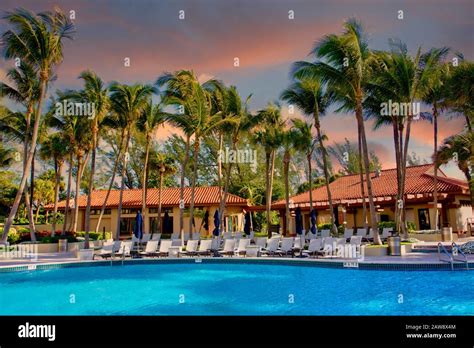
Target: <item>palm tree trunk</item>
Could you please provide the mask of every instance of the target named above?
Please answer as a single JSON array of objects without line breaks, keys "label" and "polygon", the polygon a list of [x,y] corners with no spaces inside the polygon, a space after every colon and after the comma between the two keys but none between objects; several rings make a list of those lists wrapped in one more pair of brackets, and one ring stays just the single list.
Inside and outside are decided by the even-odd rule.
[{"label": "palm tree trunk", "polygon": [[69,162],[68,181],[67,188],[66,201],[64,217],[63,229],[61,234],[64,236],[66,232],[69,213],[71,191],[72,181],[72,177],[73,157],[71,153],[70,155]]},{"label": "palm tree trunk", "polygon": [[58,164],[58,162],[55,158],[55,173],[54,202],[53,214],[52,225],[52,231],[51,236],[55,236],[56,231],[57,217],[57,210],[59,198],[59,189],[61,174],[60,174],[62,166]]},{"label": "palm tree trunk", "polygon": [[[362,151],[362,147],[360,131],[358,131],[358,155],[359,173],[361,190],[362,200],[362,209],[363,213],[362,217],[364,229],[368,230],[367,229],[367,207],[365,197],[364,173],[363,166]],[[357,221],[354,221],[354,228],[357,228]]]},{"label": "palm tree trunk", "polygon": [[157,229],[158,233],[162,233],[161,219],[162,201],[161,197],[162,193],[162,189],[164,173],[160,170],[159,188],[158,195],[158,212],[157,225]]},{"label": "palm tree trunk", "polygon": [[[25,200],[25,206],[26,206],[29,225],[30,231],[30,240],[34,242],[36,241],[36,237],[35,230],[36,232],[35,223],[33,217],[32,208],[30,199],[28,186],[26,186],[25,191],[26,193],[24,198]],[[30,130],[31,115],[33,108],[32,104],[28,109],[26,116],[26,126],[24,142],[23,155],[23,171],[26,167],[26,162],[28,151],[29,136]]]},{"label": "palm tree trunk", "polygon": [[311,154],[310,152],[307,156],[308,165],[308,169],[309,187],[309,192],[310,208],[310,212],[312,212],[313,208],[313,204],[312,185],[312,167]]},{"label": "palm tree trunk", "polygon": [[404,240],[409,238],[408,231],[406,227],[405,214],[405,190],[406,168],[409,140],[410,138],[411,129],[411,125],[412,115],[408,119],[407,125],[405,133],[405,141],[403,145],[403,151],[401,161],[402,159],[401,174],[401,189],[400,191],[402,195],[402,209],[401,216],[403,235]]},{"label": "palm tree trunk", "polygon": [[433,106],[433,112],[434,134],[434,189],[433,193],[434,203],[434,230],[438,230],[439,226],[438,225],[438,180],[437,174],[438,168],[437,158],[438,136],[438,111],[436,101]]},{"label": "palm tree trunk", "polygon": [[329,209],[331,218],[331,231],[335,234],[337,234],[337,228],[335,228],[335,218],[332,197],[329,184],[329,170],[328,172],[327,153],[323,141],[318,117],[316,112],[314,116],[315,121],[315,125],[317,132],[318,141],[321,149],[323,160],[323,167],[325,179],[326,193],[327,191]]},{"label": "palm tree trunk", "polygon": [[91,202],[92,194],[94,187],[94,179],[96,162],[97,140],[98,129],[96,124],[94,123],[93,129],[92,144],[92,150],[91,167],[89,177],[88,190],[87,203],[85,215],[85,244],[84,248],[87,249],[89,248],[89,240],[90,220]]},{"label": "palm tree trunk", "polygon": [[398,235],[400,232],[400,222],[399,213],[400,215],[399,203],[400,197],[401,175],[400,168],[401,170],[400,153],[400,145],[398,127],[398,120],[396,119],[392,121],[392,125],[394,138],[394,142],[396,162],[397,189],[397,194],[395,204],[395,229]]},{"label": "palm tree trunk", "polygon": [[269,199],[269,190],[270,182],[269,178],[270,166],[270,161],[271,155],[269,151],[266,151],[265,173],[266,185],[266,209],[267,229],[267,234],[269,239],[271,237],[270,224],[270,217],[271,199]]},{"label": "palm tree trunk", "polygon": [[33,132],[30,149],[29,148],[26,164],[23,171],[22,178],[20,182],[18,190],[9,215],[5,223],[1,241],[2,243],[6,243],[8,236],[9,231],[18,210],[19,204],[25,188],[28,176],[33,160],[38,136],[41,114],[43,102],[45,95],[47,84],[48,79],[48,75],[45,71],[41,71],[40,94],[36,111],[35,123],[34,124]]},{"label": "palm tree trunk", "polygon": [[[112,172],[112,174],[106,196],[102,205],[100,214],[95,228],[95,232],[98,233],[101,221],[105,212],[105,211],[110,193],[112,189],[114,183],[118,165],[120,162],[123,147],[124,147],[123,141],[122,141],[118,150],[116,158]],[[122,129],[121,135],[121,139],[124,139],[124,132]]]},{"label": "palm tree trunk", "polygon": [[[226,203],[228,192],[228,188],[230,183],[231,171],[233,164],[233,162],[229,162],[227,166],[226,171],[226,179],[224,185],[224,191],[222,195],[219,208],[219,212],[220,226],[223,226],[224,214]],[[236,142],[233,142],[232,149],[236,151]]]},{"label": "palm tree trunk", "polygon": [[77,171],[76,180],[75,199],[73,220],[71,232],[73,233],[77,232],[77,228],[79,213],[79,205],[80,187],[83,168],[85,165],[82,154],[78,154],[80,155],[77,155]]},{"label": "palm tree trunk", "polygon": [[198,157],[199,153],[199,138],[197,137],[195,138],[194,147],[194,163],[191,189],[190,208],[190,212],[189,231],[192,236],[193,230],[194,207],[195,191],[195,186],[197,178]]},{"label": "palm tree trunk", "polygon": [[190,140],[190,136],[186,134],[185,152],[185,156],[182,165],[181,175],[180,182],[180,215],[179,219],[180,223],[180,233],[182,242],[184,243],[184,192],[185,176],[187,164],[189,160]]},{"label": "palm tree trunk", "polygon": [[142,216],[145,220],[146,210],[147,188],[148,174],[149,149],[150,145],[150,136],[148,133],[146,136],[145,155],[143,172],[142,185]]},{"label": "palm tree trunk", "polygon": [[117,226],[115,240],[119,240],[120,236],[120,230],[121,216],[123,197],[123,191],[125,187],[125,178],[127,162],[127,158],[126,158],[128,151],[131,130],[129,128],[126,133],[127,133],[125,146],[124,147],[124,152],[123,156],[121,176],[121,183],[119,201],[117,219]]},{"label": "palm tree trunk", "polygon": [[289,195],[289,174],[290,154],[288,150],[284,152],[284,158],[283,160],[284,164],[285,196],[285,221],[286,219],[285,225],[283,230],[282,228],[283,234],[284,236],[289,235],[290,231],[289,225],[290,221]]},{"label": "palm tree trunk", "polygon": [[369,159],[367,142],[366,138],[362,107],[361,98],[359,97],[357,101],[356,114],[358,125],[360,130],[362,146],[365,172],[369,202],[370,215],[371,219],[371,226],[373,230],[373,237],[374,244],[378,245],[382,244],[378,231],[376,213],[373,195],[372,186],[370,175]]}]

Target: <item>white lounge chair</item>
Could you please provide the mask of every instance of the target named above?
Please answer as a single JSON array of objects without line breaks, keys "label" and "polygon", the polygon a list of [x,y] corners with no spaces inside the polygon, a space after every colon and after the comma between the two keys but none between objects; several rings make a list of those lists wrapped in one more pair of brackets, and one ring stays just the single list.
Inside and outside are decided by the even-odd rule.
[{"label": "white lounge chair", "polygon": [[260,251],[265,255],[275,255],[277,252],[278,247],[279,243],[279,238],[269,238],[266,243],[266,247]]},{"label": "white lounge chair", "polygon": [[332,255],[336,243],[336,239],[332,237],[326,237],[322,239],[322,254],[325,256]]},{"label": "white lounge chair", "polygon": [[107,258],[112,256],[114,243],[106,242],[100,250],[99,253],[94,255],[93,258],[94,260],[95,256],[99,256],[106,259]]},{"label": "white lounge chair", "polygon": [[243,232],[235,232],[234,237],[234,238],[238,239],[243,238]]},{"label": "white lounge chair", "polygon": [[181,237],[180,233],[178,232],[173,232],[170,238],[171,240],[176,239],[180,239]]},{"label": "white lounge chair", "polygon": [[303,250],[303,254],[305,254],[309,256],[314,256],[319,255],[322,251],[322,240],[321,238],[317,238],[311,240],[308,247],[308,250]]},{"label": "white lounge chair", "polygon": [[357,245],[360,246],[362,241],[362,237],[360,236],[351,236],[349,244],[353,245]]},{"label": "white lounge chair", "polygon": [[172,245],[173,240],[162,240],[160,244],[159,249],[157,255],[160,256],[168,256],[169,252],[169,249]]},{"label": "white lounge chair", "polygon": [[348,240],[353,236],[353,229],[348,229],[346,228],[344,232],[344,237],[347,241]]},{"label": "white lounge chair", "polygon": [[243,238],[239,240],[237,248],[235,250],[235,254],[239,256],[240,255],[245,255],[247,248],[250,244],[250,239]]},{"label": "white lounge chair", "polygon": [[260,254],[260,247],[255,245],[248,245],[246,248],[245,256],[248,257],[258,257]]},{"label": "white lounge chair", "polygon": [[161,237],[161,233],[155,233],[154,235],[153,233],[153,237],[152,235],[151,241],[160,241]]},{"label": "white lounge chair", "polygon": [[188,256],[192,256],[197,255],[199,240],[189,240],[186,245],[186,250],[181,252],[183,254]]},{"label": "white lounge chair", "polygon": [[182,246],[182,242],[181,239],[172,239],[171,242],[171,246],[175,247],[176,246]]},{"label": "white lounge chair", "polygon": [[266,247],[267,238],[265,237],[257,237],[255,241],[255,245],[259,246],[261,249]]},{"label": "white lounge chair", "polygon": [[226,239],[231,239],[232,237],[232,232],[224,232],[223,234],[223,238]]},{"label": "white lounge chair", "polygon": [[299,252],[297,251],[302,251],[300,250],[304,249],[305,241],[306,239],[301,235],[297,235],[294,240],[294,243],[293,250]]},{"label": "white lounge chair", "polygon": [[212,246],[213,242],[213,239],[205,239],[200,241],[199,249],[197,251],[197,255],[210,255],[211,253]]},{"label": "white lounge chair", "polygon": [[141,241],[142,244],[146,244],[151,238],[151,234],[150,233],[147,233],[143,234]]},{"label": "white lounge chair", "polygon": [[131,241],[122,241],[121,244],[120,248],[116,253],[117,256],[127,257],[128,255],[130,258],[133,242]]},{"label": "white lounge chair", "polygon": [[330,236],[330,230],[328,229],[322,229],[321,232],[321,238],[325,238]]},{"label": "white lounge chair", "polygon": [[393,233],[393,228],[389,227],[391,228],[383,228],[382,233],[382,234],[381,238],[385,240]]},{"label": "white lounge chair", "polygon": [[235,239],[225,239],[224,248],[222,251],[219,251],[219,254],[224,255],[230,256],[234,255],[235,243]]},{"label": "white lounge chair", "polygon": [[151,256],[149,257],[155,256],[157,255],[158,243],[160,242],[152,240],[147,242],[146,246],[144,251],[140,252],[140,255],[145,256]]},{"label": "white lounge chair", "polygon": [[193,233],[191,237],[192,240],[196,240],[199,241],[201,236],[200,233]]},{"label": "white lounge chair", "polygon": [[281,246],[277,249],[276,254],[281,255],[279,256],[291,255],[293,258],[293,252],[294,238],[292,237],[284,237],[281,242]]},{"label": "white lounge chair", "polygon": [[363,238],[366,238],[366,229],[364,228],[357,228],[356,236],[359,236]]}]

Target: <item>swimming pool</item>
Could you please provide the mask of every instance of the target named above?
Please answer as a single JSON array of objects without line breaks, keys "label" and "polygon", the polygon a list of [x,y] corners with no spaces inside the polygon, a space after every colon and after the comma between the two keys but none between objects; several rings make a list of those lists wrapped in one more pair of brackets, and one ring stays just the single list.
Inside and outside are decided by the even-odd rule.
[{"label": "swimming pool", "polygon": [[7,315],[474,315],[474,271],[400,271],[355,270],[278,264],[221,263],[204,263],[141,264],[137,265],[65,268],[0,274],[0,315]]}]

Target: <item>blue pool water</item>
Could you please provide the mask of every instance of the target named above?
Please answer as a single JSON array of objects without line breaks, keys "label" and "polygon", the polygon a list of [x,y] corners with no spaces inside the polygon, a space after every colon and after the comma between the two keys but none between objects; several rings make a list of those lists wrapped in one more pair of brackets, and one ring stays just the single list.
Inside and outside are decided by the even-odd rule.
[{"label": "blue pool water", "polygon": [[198,264],[159,264],[71,268],[15,273],[0,274],[0,315],[6,315],[474,315],[474,271],[386,271],[338,269],[292,265],[202,263]]}]

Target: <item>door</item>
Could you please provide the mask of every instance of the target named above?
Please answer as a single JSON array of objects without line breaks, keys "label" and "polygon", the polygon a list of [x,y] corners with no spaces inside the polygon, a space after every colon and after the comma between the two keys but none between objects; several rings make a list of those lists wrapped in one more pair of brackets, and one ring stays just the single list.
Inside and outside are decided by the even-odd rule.
[{"label": "door", "polygon": [[420,230],[427,230],[431,229],[429,213],[429,210],[427,209],[418,209],[418,217]]}]

